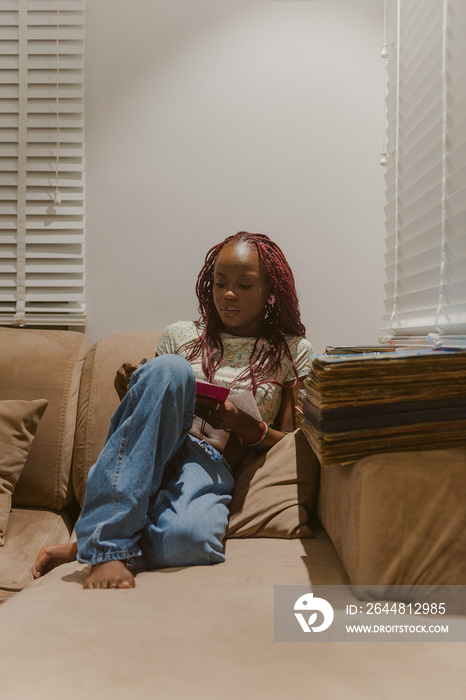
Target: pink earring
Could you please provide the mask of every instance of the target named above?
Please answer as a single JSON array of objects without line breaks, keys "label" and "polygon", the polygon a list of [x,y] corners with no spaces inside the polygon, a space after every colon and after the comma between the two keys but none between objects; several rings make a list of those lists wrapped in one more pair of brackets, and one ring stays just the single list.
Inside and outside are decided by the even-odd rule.
[{"label": "pink earring", "polygon": [[267,303],[272,306],[274,305],[276,300],[274,295],[272,293],[268,299],[267,298]]}]

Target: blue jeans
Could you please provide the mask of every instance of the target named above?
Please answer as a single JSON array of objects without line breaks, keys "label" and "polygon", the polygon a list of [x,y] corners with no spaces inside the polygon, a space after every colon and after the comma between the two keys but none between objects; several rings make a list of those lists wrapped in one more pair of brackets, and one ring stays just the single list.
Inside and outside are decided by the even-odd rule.
[{"label": "blue jeans", "polygon": [[224,562],[223,541],[226,531],[234,481],[228,462],[209,444],[189,435],[194,416],[195,380],[192,368],[184,358],[176,355],[163,355],[150,361],[134,372],[126,395],[113,415],[106,443],[96,463],[90,469],[81,517],[76,524],[78,548],[78,561],[93,565],[112,560],[125,560],[140,569],[148,569]]}]

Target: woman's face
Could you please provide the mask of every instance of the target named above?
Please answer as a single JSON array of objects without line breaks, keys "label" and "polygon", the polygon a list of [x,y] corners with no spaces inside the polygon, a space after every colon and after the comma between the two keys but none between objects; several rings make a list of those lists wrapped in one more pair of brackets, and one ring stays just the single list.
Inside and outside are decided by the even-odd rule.
[{"label": "woman's face", "polygon": [[257,249],[246,242],[226,244],[219,252],[214,267],[214,276],[213,295],[215,306],[225,331],[233,335],[248,337],[258,336],[264,316],[267,299],[273,289],[266,271],[260,263]]}]

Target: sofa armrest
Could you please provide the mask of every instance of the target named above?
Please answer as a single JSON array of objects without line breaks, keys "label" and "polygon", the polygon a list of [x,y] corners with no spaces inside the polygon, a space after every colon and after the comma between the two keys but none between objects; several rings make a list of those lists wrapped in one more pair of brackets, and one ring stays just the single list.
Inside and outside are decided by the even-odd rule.
[{"label": "sofa armrest", "polygon": [[373,455],[349,465],[334,465],[321,469],[321,488],[319,498],[319,516],[344,564],[352,584],[359,585],[462,585],[466,584],[466,448],[456,448],[443,450]]},{"label": "sofa armrest", "polygon": [[25,400],[46,399],[50,402],[39,425],[24,468],[13,495],[13,506],[27,508],[46,508],[59,511],[74,501],[71,480],[71,467],[80,381],[85,357],[90,344],[86,335],[73,331],[0,328],[0,355],[4,369],[0,389],[0,399],[20,399]]}]

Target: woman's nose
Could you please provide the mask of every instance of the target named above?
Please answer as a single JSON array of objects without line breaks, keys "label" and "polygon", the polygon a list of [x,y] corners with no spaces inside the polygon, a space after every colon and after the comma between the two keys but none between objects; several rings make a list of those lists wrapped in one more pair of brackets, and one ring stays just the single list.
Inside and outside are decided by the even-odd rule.
[{"label": "woman's nose", "polygon": [[236,296],[232,289],[227,289],[224,294],[224,298],[227,299],[232,299],[236,298]]}]

